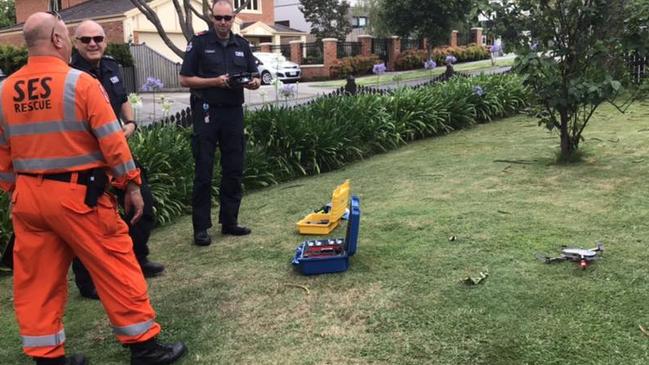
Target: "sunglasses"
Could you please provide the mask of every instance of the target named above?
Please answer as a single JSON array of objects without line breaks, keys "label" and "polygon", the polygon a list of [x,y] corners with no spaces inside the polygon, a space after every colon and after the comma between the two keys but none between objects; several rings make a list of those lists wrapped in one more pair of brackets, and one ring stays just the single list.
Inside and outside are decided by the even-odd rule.
[{"label": "sunglasses", "polygon": [[98,44],[104,41],[105,37],[103,36],[92,36],[94,37],[86,36],[82,36],[80,37],[76,37],[77,40],[84,44],[88,44],[92,41],[93,41],[97,44]]},{"label": "sunglasses", "polygon": [[216,21],[220,21],[225,20],[227,22],[231,21],[234,17],[229,15],[222,16],[220,15],[212,15],[213,17]]},{"label": "sunglasses", "polygon": [[56,19],[56,21],[52,28],[51,33],[51,37],[49,37],[53,40],[54,37],[56,24],[57,22],[62,20],[62,19],[59,13],[55,11],[47,11],[46,13],[51,15],[55,17]]}]

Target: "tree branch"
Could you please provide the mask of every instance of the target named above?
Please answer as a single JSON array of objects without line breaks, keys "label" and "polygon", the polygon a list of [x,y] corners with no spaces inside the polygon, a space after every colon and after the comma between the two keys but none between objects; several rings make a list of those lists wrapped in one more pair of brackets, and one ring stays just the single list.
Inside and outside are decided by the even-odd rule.
[{"label": "tree branch", "polygon": [[176,54],[180,57],[184,59],[184,52],[175,45],[168,36],[166,32],[161,23],[160,19],[147,3],[146,0],[130,0],[133,5],[153,24],[166,45]]}]

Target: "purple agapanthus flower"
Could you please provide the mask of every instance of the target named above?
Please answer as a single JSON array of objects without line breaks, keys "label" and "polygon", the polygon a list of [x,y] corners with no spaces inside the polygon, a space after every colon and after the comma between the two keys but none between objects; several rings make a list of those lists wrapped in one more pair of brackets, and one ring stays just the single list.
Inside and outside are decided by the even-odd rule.
[{"label": "purple agapanthus flower", "polygon": [[457,62],[457,58],[455,56],[451,55],[447,55],[445,59],[445,63],[448,64],[453,64]]},{"label": "purple agapanthus flower", "polygon": [[381,64],[375,64],[373,67],[372,72],[375,74],[380,75],[385,73],[386,71],[386,67],[384,63],[379,63]]},{"label": "purple agapanthus flower", "polygon": [[535,51],[537,51],[539,46],[539,45],[538,41],[534,41],[530,46],[530,50]]},{"label": "purple agapanthus flower", "polygon": [[148,77],[146,82],[142,85],[141,90],[149,92],[150,91],[154,91],[162,89],[164,85],[162,81],[159,79],[152,77]]},{"label": "purple agapanthus flower", "polygon": [[478,85],[477,85],[473,87],[473,94],[480,97],[484,95],[484,91],[482,87]]},{"label": "purple agapanthus flower", "polygon": [[288,98],[293,97],[297,94],[297,86],[294,84],[284,84],[280,89],[280,93],[284,98]]},{"label": "purple agapanthus flower", "polygon": [[424,63],[424,67],[426,70],[430,70],[435,68],[437,65],[435,61],[431,59],[429,59]]}]

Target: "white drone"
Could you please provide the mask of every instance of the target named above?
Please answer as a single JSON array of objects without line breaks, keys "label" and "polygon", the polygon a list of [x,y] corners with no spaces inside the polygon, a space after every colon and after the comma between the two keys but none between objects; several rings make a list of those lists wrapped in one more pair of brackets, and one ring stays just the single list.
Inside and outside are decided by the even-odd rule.
[{"label": "white drone", "polygon": [[546,255],[540,254],[535,255],[537,258],[545,263],[552,263],[565,261],[567,260],[579,263],[580,268],[585,269],[592,262],[600,258],[601,254],[604,250],[604,245],[598,241],[596,247],[591,249],[575,248],[571,248],[567,247],[563,248],[560,255],[556,257],[551,257]]}]

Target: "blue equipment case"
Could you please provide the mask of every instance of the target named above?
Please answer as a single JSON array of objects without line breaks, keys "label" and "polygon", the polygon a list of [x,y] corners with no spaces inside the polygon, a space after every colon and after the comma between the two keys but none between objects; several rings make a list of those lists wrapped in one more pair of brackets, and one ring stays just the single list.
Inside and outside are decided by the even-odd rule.
[{"label": "blue equipment case", "polygon": [[[360,202],[358,196],[352,196],[350,203],[346,235],[344,239],[336,239],[308,240],[301,243],[297,248],[292,263],[303,275],[314,275],[326,273],[345,272],[349,267],[349,258],[354,255],[356,251],[360,224]],[[336,247],[340,245],[341,252],[331,252],[331,254],[310,256],[309,249],[315,247]]]}]

